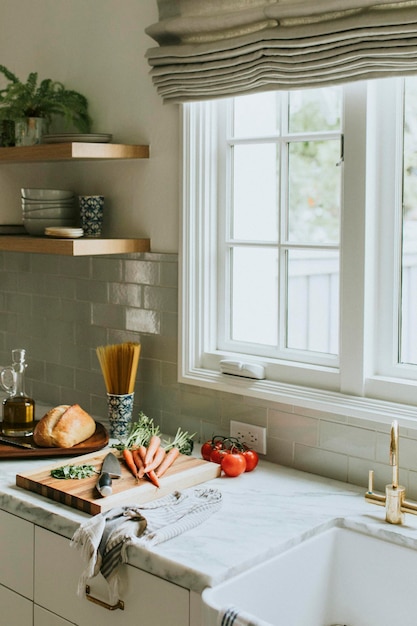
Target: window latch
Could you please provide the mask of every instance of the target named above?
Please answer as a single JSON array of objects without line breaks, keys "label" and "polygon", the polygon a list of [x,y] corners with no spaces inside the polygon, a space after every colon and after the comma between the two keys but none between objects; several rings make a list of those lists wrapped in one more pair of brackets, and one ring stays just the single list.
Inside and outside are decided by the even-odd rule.
[{"label": "window latch", "polygon": [[240,361],[226,360],[220,360],[220,369],[223,374],[227,374],[237,376],[248,378],[257,379],[265,379],[265,367],[259,364],[253,363],[245,363]]},{"label": "window latch", "polygon": [[336,163],[336,167],[339,167],[344,161],[344,135],[341,135],[340,146],[340,158],[338,162]]}]

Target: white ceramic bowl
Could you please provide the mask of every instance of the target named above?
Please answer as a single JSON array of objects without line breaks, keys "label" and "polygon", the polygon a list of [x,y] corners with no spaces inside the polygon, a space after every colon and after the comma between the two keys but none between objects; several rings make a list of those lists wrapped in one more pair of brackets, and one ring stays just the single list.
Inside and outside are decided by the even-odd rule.
[{"label": "white ceramic bowl", "polygon": [[63,203],[58,202],[50,203],[39,203],[35,205],[31,204],[23,203],[22,201],[22,210],[28,212],[35,212],[40,210],[63,209],[67,209],[69,208],[75,210],[75,206],[73,202]]},{"label": "white ceramic bowl", "polygon": [[67,219],[59,218],[51,219],[47,218],[43,219],[29,219],[23,218],[23,224],[25,229],[30,235],[41,236],[45,234],[45,228],[50,227],[58,226],[59,227],[75,227],[76,225],[74,219]]},{"label": "white ceramic bowl", "polygon": [[21,202],[22,206],[29,208],[45,208],[57,206],[62,206],[75,205],[74,199],[50,200],[30,200],[22,198]]},{"label": "white ceramic bowl", "polygon": [[28,210],[23,209],[22,214],[25,219],[35,219],[54,218],[75,219],[77,216],[75,208],[71,206],[66,207],[48,208],[44,209]]},{"label": "white ceramic bowl", "polygon": [[75,192],[68,190],[54,189],[32,188],[22,188],[21,193],[22,197],[26,199],[39,200],[53,200],[68,199],[73,198]]}]

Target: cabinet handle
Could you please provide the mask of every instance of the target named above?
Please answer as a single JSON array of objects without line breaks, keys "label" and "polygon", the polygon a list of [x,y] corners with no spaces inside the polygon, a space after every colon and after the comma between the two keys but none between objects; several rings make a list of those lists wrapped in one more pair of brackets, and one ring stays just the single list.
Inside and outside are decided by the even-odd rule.
[{"label": "cabinet handle", "polygon": [[87,600],[111,611],[119,609],[124,610],[124,601],[123,601],[119,599],[116,604],[112,605],[109,604],[101,600],[90,595],[90,586],[86,584],[86,590],[85,588],[86,596]]}]

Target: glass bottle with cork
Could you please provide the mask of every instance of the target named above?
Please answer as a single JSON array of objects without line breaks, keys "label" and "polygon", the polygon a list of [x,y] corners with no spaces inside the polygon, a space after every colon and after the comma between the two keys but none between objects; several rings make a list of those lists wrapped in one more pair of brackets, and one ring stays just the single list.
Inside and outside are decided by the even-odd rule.
[{"label": "glass bottle with cork", "polygon": [[9,395],[3,402],[3,420],[1,424],[1,430],[4,435],[11,436],[24,436],[33,434],[34,425],[35,403],[33,399],[27,396],[25,389],[25,379],[24,375],[27,365],[25,359],[26,350],[22,349],[14,349],[12,352],[12,365],[3,369],[0,373],[0,379],[1,385]]}]

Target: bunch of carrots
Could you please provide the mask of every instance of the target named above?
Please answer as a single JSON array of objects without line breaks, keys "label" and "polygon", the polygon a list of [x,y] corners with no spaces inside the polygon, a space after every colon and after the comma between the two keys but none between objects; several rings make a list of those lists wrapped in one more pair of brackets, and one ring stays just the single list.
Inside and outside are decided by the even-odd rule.
[{"label": "bunch of carrots", "polygon": [[163,442],[158,427],[153,424],[153,420],[141,413],[139,421],[133,425],[127,440],[121,443],[122,452],[123,458],[129,470],[137,480],[147,477],[156,487],[160,487],[159,480],[172,465],[181,453],[190,453],[190,441],[193,436],[178,429],[172,442]]}]

